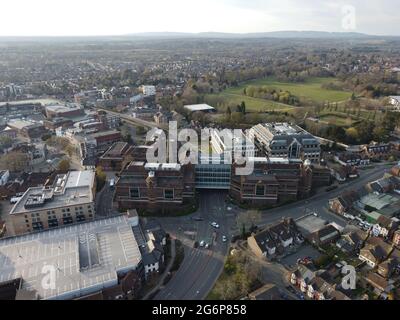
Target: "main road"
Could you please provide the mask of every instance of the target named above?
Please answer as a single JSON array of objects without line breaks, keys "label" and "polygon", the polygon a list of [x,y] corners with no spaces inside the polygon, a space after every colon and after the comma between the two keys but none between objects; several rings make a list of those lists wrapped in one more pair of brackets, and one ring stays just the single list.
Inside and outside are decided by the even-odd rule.
[{"label": "main road", "polygon": [[[228,252],[229,242],[232,234],[237,232],[235,220],[236,215],[243,210],[236,208],[228,212],[226,203],[227,193],[222,191],[200,191],[199,211],[190,217],[170,218],[160,218],[159,220],[164,229],[174,237],[182,241],[185,248],[185,257],[179,269],[173,278],[155,296],[154,300],[196,300],[205,299],[222,272],[225,258]],[[358,190],[370,181],[380,178],[391,167],[387,165],[379,165],[373,169],[362,171],[359,178],[341,186],[336,190],[329,192],[321,191],[309,199],[266,211],[262,212],[262,220],[260,224],[262,226],[272,223],[283,217],[289,217],[296,219],[304,215],[308,209],[313,211],[326,220],[335,222],[342,226],[346,226],[346,221],[328,210],[328,201],[345,191]],[[201,241],[214,242],[210,249],[198,248],[193,247],[194,241]],[[220,229],[216,230],[209,224],[214,221],[220,224]],[[221,237],[227,235],[228,243],[223,243]],[[196,221],[192,218],[200,218],[204,221]]]},{"label": "main road", "polygon": [[[173,236],[181,239],[185,249],[185,257],[179,269],[175,275],[161,291],[155,296],[154,300],[179,300],[204,299],[210,291],[221,273],[224,265],[225,256],[227,255],[229,244],[229,236],[227,242],[222,242],[222,236],[231,234],[231,226],[235,220],[234,216],[226,211],[226,201],[227,193],[223,191],[205,191],[200,193],[199,206],[198,212],[190,217],[180,218],[173,218],[159,219],[164,228]],[[210,243],[212,245],[209,249],[193,247],[194,241]],[[220,226],[218,230],[211,226],[211,222],[217,222]],[[203,219],[203,221],[197,221],[193,220],[194,217]],[[185,236],[185,232],[194,236]]]}]

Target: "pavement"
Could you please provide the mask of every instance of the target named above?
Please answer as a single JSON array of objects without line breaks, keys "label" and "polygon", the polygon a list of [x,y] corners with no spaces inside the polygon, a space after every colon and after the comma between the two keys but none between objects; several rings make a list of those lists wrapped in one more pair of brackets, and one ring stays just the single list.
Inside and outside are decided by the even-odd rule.
[{"label": "pavement", "polygon": [[[232,211],[228,211],[226,202],[227,192],[216,190],[212,191],[201,191],[200,196],[200,203],[198,212],[188,217],[168,218],[160,218],[159,221],[165,230],[173,236],[182,241],[185,248],[185,257],[180,268],[175,275],[168,283],[154,298],[154,300],[200,300],[205,299],[222,272],[226,255],[228,254],[229,243],[223,243],[220,238],[225,234],[229,240],[236,231],[235,216],[243,210],[235,207]],[[321,191],[311,198],[291,204],[262,212],[261,227],[275,222],[283,217],[299,218],[311,211],[315,212],[323,219],[334,222],[343,227],[347,224],[346,220],[336,215],[328,210],[328,201],[346,191],[359,189],[369,182],[381,178],[383,174],[389,170],[392,165],[380,164],[373,169],[361,171],[358,179],[339,186],[337,190],[329,192]],[[266,279],[270,278],[275,282],[280,278],[282,269],[264,271]],[[193,248],[194,241],[214,242],[211,249]],[[212,241],[215,230],[209,223],[213,221],[219,223],[220,228],[216,233],[216,240]],[[192,217],[200,217],[205,221],[194,221]]]},{"label": "pavement", "polygon": [[148,300],[149,298],[150,297],[162,287],[165,279],[167,277],[174,262],[176,255],[175,239],[171,239],[171,257],[169,262],[164,272],[160,278],[157,285],[149,292],[143,297],[143,300]]}]

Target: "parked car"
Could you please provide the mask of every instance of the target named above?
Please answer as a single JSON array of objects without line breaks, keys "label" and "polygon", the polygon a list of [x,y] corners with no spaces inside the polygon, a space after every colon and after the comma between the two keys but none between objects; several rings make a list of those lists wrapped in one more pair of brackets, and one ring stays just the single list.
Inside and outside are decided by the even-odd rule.
[{"label": "parked car", "polygon": [[215,223],[217,222],[212,222],[211,225],[212,226],[217,229],[219,229],[219,224]]},{"label": "parked car", "polygon": [[205,242],[203,239],[200,243],[200,247],[204,247],[206,243]]},{"label": "parked car", "polygon": [[224,236],[222,236],[222,240],[224,243],[227,242],[227,238],[224,234]]}]

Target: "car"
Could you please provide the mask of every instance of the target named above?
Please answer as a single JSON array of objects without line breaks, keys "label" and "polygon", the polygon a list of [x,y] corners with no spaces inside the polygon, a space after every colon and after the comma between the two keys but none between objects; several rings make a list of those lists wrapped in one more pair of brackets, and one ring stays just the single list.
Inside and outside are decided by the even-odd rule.
[{"label": "car", "polygon": [[227,238],[224,234],[224,236],[222,236],[222,240],[223,242],[227,242]]},{"label": "car", "polygon": [[209,249],[210,248],[210,244],[206,243],[205,245],[205,249]]},{"label": "car", "polygon": [[197,221],[204,221],[204,219],[200,217],[192,217],[192,220]]},{"label": "car", "polygon": [[211,225],[212,226],[217,229],[219,228],[219,224],[215,223],[217,222],[212,222]]},{"label": "car", "polygon": [[204,242],[206,241],[202,240],[199,245],[201,246],[199,247],[204,247],[206,243]]},{"label": "car", "polygon": [[232,207],[227,207],[227,210],[230,211],[232,210]]},{"label": "car", "polygon": [[193,246],[194,248],[198,248],[199,246],[199,242],[197,241],[195,241]]},{"label": "car", "polygon": [[338,186],[333,186],[326,188],[325,191],[328,192],[338,189]]}]

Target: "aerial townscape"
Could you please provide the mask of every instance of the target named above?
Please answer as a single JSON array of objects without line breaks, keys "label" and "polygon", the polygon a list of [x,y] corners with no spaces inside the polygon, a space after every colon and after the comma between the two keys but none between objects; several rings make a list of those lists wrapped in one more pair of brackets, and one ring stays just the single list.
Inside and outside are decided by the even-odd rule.
[{"label": "aerial townscape", "polygon": [[156,32],[101,36],[15,36],[0,33],[0,300],[237,300],[400,300],[400,35],[376,35],[372,32],[283,31],[279,32]]}]

